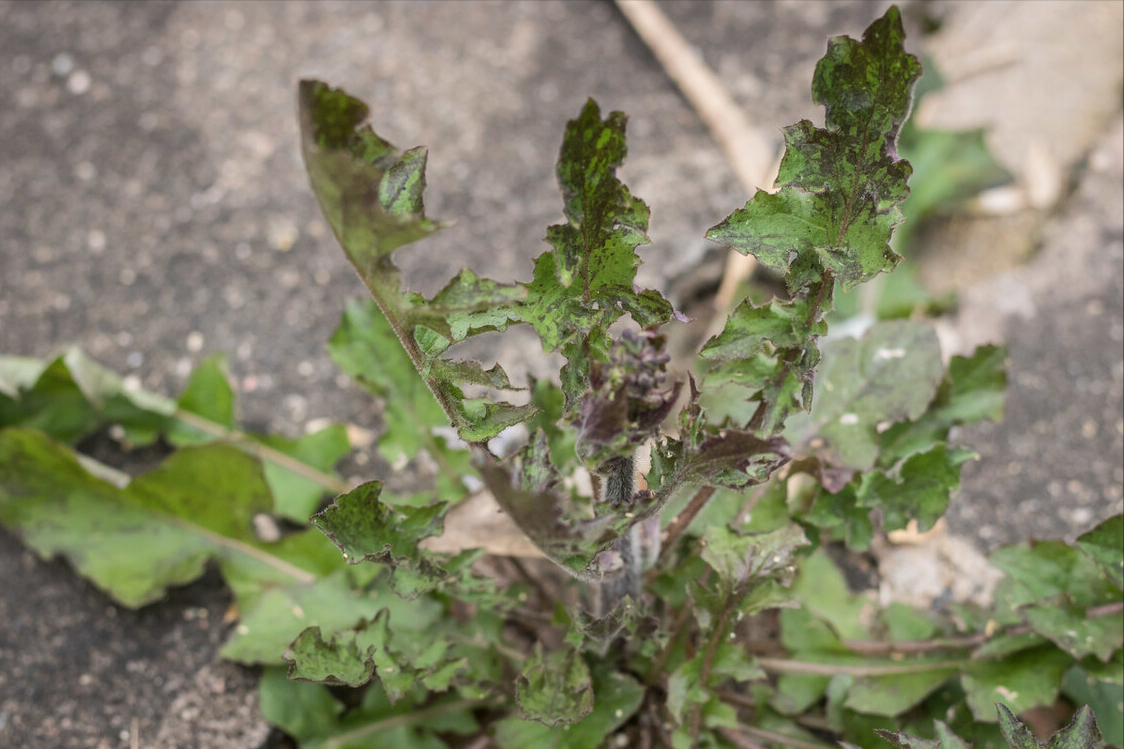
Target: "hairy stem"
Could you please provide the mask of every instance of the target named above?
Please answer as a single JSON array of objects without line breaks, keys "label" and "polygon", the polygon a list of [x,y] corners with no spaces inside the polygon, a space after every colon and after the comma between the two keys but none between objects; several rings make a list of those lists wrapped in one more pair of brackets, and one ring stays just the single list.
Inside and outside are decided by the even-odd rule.
[{"label": "hairy stem", "polygon": [[[606,616],[627,595],[638,601],[641,592],[640,557],[638,546],[638,527],[634,524],[629,526],[610,548],[620,555],[622,569],[616,577],[600,583],[599,596],[599,613]],[[635,461],[633,456],[610,459],[599,473],[601,488],[600,502],[615,511],[628,507],[632,503],[635,492]]]}]

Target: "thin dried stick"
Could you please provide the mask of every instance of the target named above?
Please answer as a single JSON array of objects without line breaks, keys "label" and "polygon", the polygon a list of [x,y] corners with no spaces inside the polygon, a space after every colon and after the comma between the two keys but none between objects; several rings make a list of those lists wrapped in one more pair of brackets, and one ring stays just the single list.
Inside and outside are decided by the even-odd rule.
[{"label": "thin dried stick", "polygon": [[[697,112],[729,159],[737,177],[750,195],[758,188],[771,190],[777,167],[776,149],[770,139],[758,128],[753,125],[730,95],[720,80],[652,0],[616,0],[617,6]],[[722,314],[731,303],[737,285],[751,275],[756,263],[755,258],[731,251],[728,256],[725,272],[714,302],[716,313]]]}]

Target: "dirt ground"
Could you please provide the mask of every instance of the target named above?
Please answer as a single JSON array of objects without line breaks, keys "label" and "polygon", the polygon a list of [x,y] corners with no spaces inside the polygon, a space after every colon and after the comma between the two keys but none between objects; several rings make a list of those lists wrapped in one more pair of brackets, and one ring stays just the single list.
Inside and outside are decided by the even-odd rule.
[{"label": "dirt ground", "polygon": [[[46,357],[68,343],[158,392],[175,395],[196,363],[211,352],[228,352],[247,425],[297,435],[310,421],[327,418],[378,429],[377,406],[341,375],[323,349],[346,300],[363,290],[320,218],[301,169],[293,94],[299,77],[320,77],[370,102],[378,131],[401,147],[430,146],[428,213],[458,222],[402,259],[413,288],[430,293],[465,264],[490,277],[528,279],[546,226],[561,217],[553,167],[564,121],[575,115],[587,96],[629,113],[629,154],[621,177],[652,207],[651,245],[643,249],[640,283],[664,288],[698,264],[707,248],[701,234],[749,197],[698,117],[612,3],[600,0],[510,2],[0,2],[0,353]],[[951,529],[982,549],[1023,538],[1073,536],[1124,506],[1124,132],[1121,128],[1122,8],[1120,2],[954,3],[904,4],[911,44],[951,70],[948,88],[916,114],[931,126],[993,128],[994,148],[1017,178],[1007,215],[964,219],[935,232],[923,257],[922,278],[960,293],[960,312],[943,322],[946,342],[962,348],[988,340],[1004,340],[1011,349],[1010,393],[1005,423],[968,428],[960,437],[979,451],[948,516]],[[256,749],[271,740],[255,711],[254,673],[216,660],[229,597],[213,575],[137,612],[115,606],[61,562],[38,560],[0,529],[0,746],[40,749],[181,748]],[[660,2],[660,6],[779,150],[781,125],[819,116],[808,95],[812,71],[829,34],[857,35],[888,6],[883,2]],[[490,353],[513,366],[535,365],[535,349],[514,343]],[[374,461],[353,467],[370,479],[387,469]]]}]

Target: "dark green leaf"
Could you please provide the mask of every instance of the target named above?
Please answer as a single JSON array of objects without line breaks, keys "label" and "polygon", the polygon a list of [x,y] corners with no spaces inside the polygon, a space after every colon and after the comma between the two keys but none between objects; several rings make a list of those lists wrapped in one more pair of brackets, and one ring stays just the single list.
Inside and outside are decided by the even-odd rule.
[{"label": "dark green leaf", "polygon": [[1099,565],[1079,550],[1061,541],[1041,541],[1032,543],[1026,542],[1002,548],[993,553],[989,559],[994,565],[1007,574],[1014,584],[1008,604],[1018,606],[1063,596],[1075,607],[1087,607],[1120,600],[1120,588],[1110,581]]},{"label": "dark green leaf", "polygon": [[302,742],[331,733],[345,707],[331,695],[329,691],[320,685],[287,680],[284,668],[264,668],[259,688],[259,704],[263,717],[271,724],[279,727],[295,739]]},{"label": "dark green leaf", "polygon": [[784,271],[795,269],[788,286],[794,291],[817,281],[827,269],[846,286],[892,269],[898,258],[889,247],[890,234],[901,219],[900,204],[909,193],[905,185],[911,167],[897,157],[896,136],[910,108],[911,90],[921,70],[916,58],[903,52],[904,33],[897,8],[893,7],[866,30],[861,43],[847,37],[831,38],[826,56],[818,63],[813,82],[813,99],[826,107],[826,129],[815,128],[806,120],[785,130],[786,148],[776,183],[782,190],[772,195],[759,190],[748,204],[708,232],[707,237],[743,253],[754,253],[763,264]]},{"label": "dark green leaf", "polygon": [[562,728],[549,728],[535,721],[522,720],[513,715],[502,719],[496,724],[495,741],[503,749],[598,749],[604,745],[605,739],[631,718],[639,708],[644,695],[644,688],[629,675],[611,669],[593,671],[593,711],[583,719]]},{"label": "dark green leaf", "polygon": [[418,544],[422,539],[442,533],[445,503],[437,503],[422,507],[404,506],[393,508],[378,500],[382,489],[381,482],[372,481],[336,498],[331,505],[312,517],[312,522],[340,549],[348,563],[375,562],[389,564],[393,569],[392,585],[399,594],[408,598],[414,598],[441,583],[447,577],[440,564],[419,549]]},{"label": "dark green leaf", "polygon": [[[519,310],[520,318],[531,324],[539,335],[546,350],[563,351],[575,372],[589,372],[587,339],[602,337],[610,324],[625,312],[643,326],[664,322],[671,317],[672,307],[655,291],[637,292],[633,283],[639,259],[634,250],[647,242],[648,207],[639,199],[634,198],[614,174],[625,158],[625,114],[613,111],[604,120],[596,103],[589,99],[577,118],[567,124],[557,168],[567,223],[548,228],[547,241],[555,248],[537,258],[527,301]],[[579,392],[563,383],[569,402],[575,402]]]}]

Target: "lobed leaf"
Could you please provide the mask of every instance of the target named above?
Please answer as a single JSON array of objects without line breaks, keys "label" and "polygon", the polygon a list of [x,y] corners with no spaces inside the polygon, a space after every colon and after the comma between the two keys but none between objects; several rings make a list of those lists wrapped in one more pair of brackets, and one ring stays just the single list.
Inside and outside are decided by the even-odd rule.
[{"label": "lobed leaf", "polygon": [[341,551],[348,564],[375,562],[389,565],[392,569],[391,585],[403,597],[412,599],[440,584],[448,577],[439,562],[420,550],[418,543],[427,537],[441,535],[446,504],[439,502],[419,507],[407,506],[391,507],[379,500],[383,485],[372,480],[335,499],[330,506],[313,516],[311,520]]},{"label": "lobed leaf", "polygon": [[860,43],[846,36],[830,39],[827,54],[817,64],[812,87],[813,99],[826,108],[826,128],[820,129],[805,120],[785,130],[786,148],[776,183],[781,188],[775,195],[759,190],[745,206],[708,231],[707,237],[744,254],[754,253],[763,264],[787,273],[789,289],[795,292],[819,281],[828,271],[846,287],[893,268],[899,258],[888,246],[892,231],[901,220],[900,204],[908,194],[906,183],[912,169],[897,157],[896,136],[910,109],[912,87],[921,72],[918,60],[903,50],[904,33],[898,9],[893,6],[867,29]]},{"label": "lobed leaf", "polygon": [[594,695],[590,671],[581,654],[574,649],[562,647],[544,654],[541,643],[537,643],[534,650],[525,663],[516,681],[516,699],[521,717],[526,720],[534,720],[548,727],[577,722],[591,713],[594,705]]},{"label": "lobed leaf", "polygon": [[591,349],[604,344],[607,328],[622,314],[630,314],[642,327],[665,322],[671,317],[672,307],[657,291],[636,289],[633,282],[639,261],[635,248],[647,242],[648,207],[632,195],[615,175],[625,156],[625,114],[613,111],[603,120],[598,106],[591,98],[576,119],[567,122],[556,173],[563,197],[567,223],[549,227],[546,239],[555,248],[537,257],[527,299],[518,309],[519,317],[533,326],[547,351],[561,351],[567,358],[571,374],[563,383],[569,404],[580,395],[577,384],[589,370]]},{"label": "lobed leaf", "polygon": [[[367,286],[410,365],[417,371],[443,413],[468,442],[483,442],[530,413],[529,409],[497,404],[492,407],[467,407],[461,385],[477,383],[483,376],[476,365],[451,366],[440,355],[453,342],[486,330],[501,329],[516,318],[514,310],[526,293],[520,287],[484,280],[465,270],[431,301],[403,291],[401,273],[391,256],[401,246],[419,240],[444,226],[425,217],[423,199],[426,153],[422,147],[401,152],[363,123],[370,111],[363,102],[319,81],[303,80],[299,88],[302,153],[313,189],[324,215],[353,266]],[[387,329],[373,331],[380,344],[375,350],[392,358],[389,374],[398,385],[404,382],[402,356],[391,353],[395,347],[386,344]],[[414,397],[402,404],[402,410],[428,411],[430,407],[415,386]],[[391,440],[403,440],[406,452],[417,447],[404,427],[391,430]]]}]

